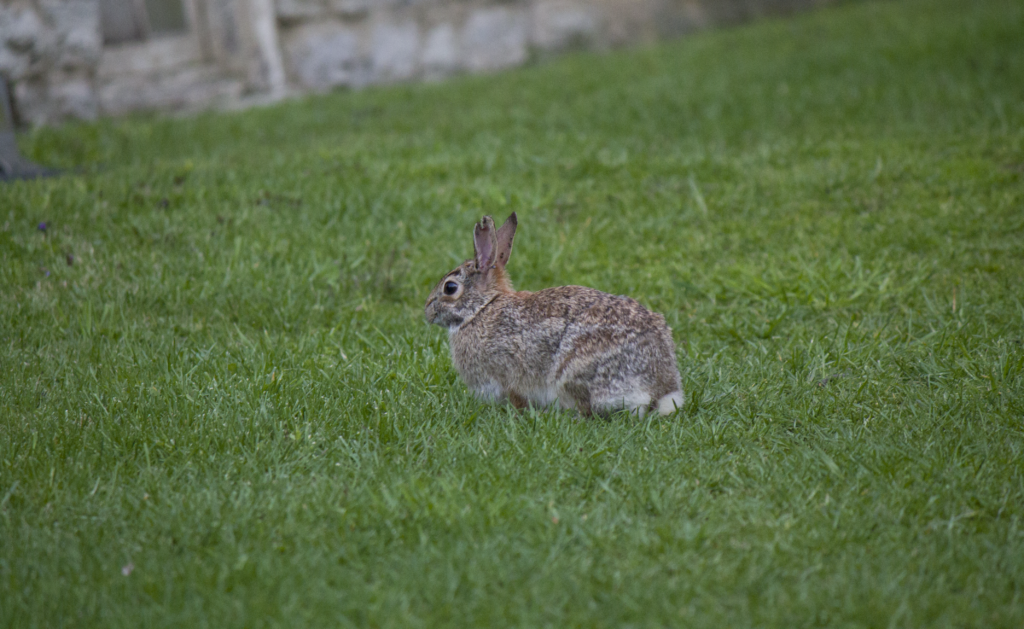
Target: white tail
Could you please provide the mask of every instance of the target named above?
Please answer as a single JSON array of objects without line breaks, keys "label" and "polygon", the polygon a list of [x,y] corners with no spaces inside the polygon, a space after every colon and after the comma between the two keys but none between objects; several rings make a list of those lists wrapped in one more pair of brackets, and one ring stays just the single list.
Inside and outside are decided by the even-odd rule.
[{"label": "white tail", "polygon": [[684,397],[681,389],[661,397],[658,401],[657,406],[659,414],[664,415],[668,415],[674,413],[676,410],[681,409],[684,403]]}]

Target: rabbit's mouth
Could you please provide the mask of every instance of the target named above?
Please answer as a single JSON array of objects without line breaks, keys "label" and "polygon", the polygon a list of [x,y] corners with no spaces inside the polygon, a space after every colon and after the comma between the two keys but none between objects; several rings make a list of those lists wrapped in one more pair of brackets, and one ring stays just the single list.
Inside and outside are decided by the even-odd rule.
[{"label": "rabbit's mouth", "polygon": [[425,305],[424,315],[428,323],[433,324],[438,324],[437,318],[439,318],[440,314],[436,307],[437,299],[436,297],[431,297]]},{"label": "rabbit's mouth", "polygon": [[450,328],[459,326],[463,322],[463,318],[456,315],[454,313],[448,312],[438,307],[438,299],[435,295],[427,303],[424,311],[425,317],[428,323]]}]

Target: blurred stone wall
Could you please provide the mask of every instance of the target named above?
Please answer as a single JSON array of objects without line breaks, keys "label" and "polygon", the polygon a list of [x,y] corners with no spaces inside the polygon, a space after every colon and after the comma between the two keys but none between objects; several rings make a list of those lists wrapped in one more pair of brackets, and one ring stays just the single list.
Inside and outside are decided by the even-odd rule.
[{"label": "blurred stone wall", "polygon": [[521,65],[532,57],[579,49],[609,49],[758,17],[812,8],[835,0],[160,0],[182,3],[188,29],[179,33],[156,35],[128,43],[104,44],[101,4],[108,13],[116,3],[147,0],[0,0],[0,74],[12,84],[15,114],[21,124],[47,124],[70,118],[86,119],[141,110],[175,111],[273,100],[288,94],[400,81],[438,79],[460,73],[490,72]]},{"label": "blurred stone wall", "polygon": [[784,13],[827,4],[830,0],[368,0],[277,0],[276,7],[283,60],[290,84],[309,89],[323,89],[341,85],[356,86],[382,82],[438,78],[462,72],[487,72],[520,65],[532,57],[573,49],[604,49],[673,36],[712,26],[734,23],[759,16]]},{"label": "blurred stone wall", "polygon": [[102,47],[97,3],[71,0],[32,0],[16,1],[0,0],[0,73],[12,87],[17,115],[24,120],[58,120],[68,117],[91,119],[99,113],[93,85]]}]

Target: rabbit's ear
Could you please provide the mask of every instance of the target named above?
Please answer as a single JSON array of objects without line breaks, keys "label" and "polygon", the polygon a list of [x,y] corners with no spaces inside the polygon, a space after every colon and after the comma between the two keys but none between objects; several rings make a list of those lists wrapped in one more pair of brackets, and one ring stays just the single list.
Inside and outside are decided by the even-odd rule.
[{"label": "rabbit's ear", "polygon": [[504,268],[510,257],[517,226],[517,214],[513,212],[497,232],[496,237],[496,262],[497,266]]},{"label": "rabbit's ear", "polygon": [[493,219],[489,216],[484,216],[482,220],[475,226],[474,235],[475,263],[478,269],[486,269],[491,267],[495,260],[496,239]]}]

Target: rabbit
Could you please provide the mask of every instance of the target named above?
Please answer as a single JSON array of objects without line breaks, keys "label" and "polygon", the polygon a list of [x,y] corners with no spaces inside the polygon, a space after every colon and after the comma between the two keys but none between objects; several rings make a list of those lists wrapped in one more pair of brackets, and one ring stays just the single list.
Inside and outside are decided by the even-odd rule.
[{"label": "rabbit", "polygon": [[432,290],[424,308],[427,322],[448,328],[452,362],[468,387],[480,398],[517,407],[558,405],[586,416],[605,416],[624,409],[642,416],[653,409],[663,415],[674,413],[684,402],[673,339],[662,315],[649,311],[633,299],[579,286],[554,287],[536,292],[515,291],[506,272],[518,221],[514,211],[497,231],[491,216],[484,216],[474,229],[474,257],[444,276]]}]

